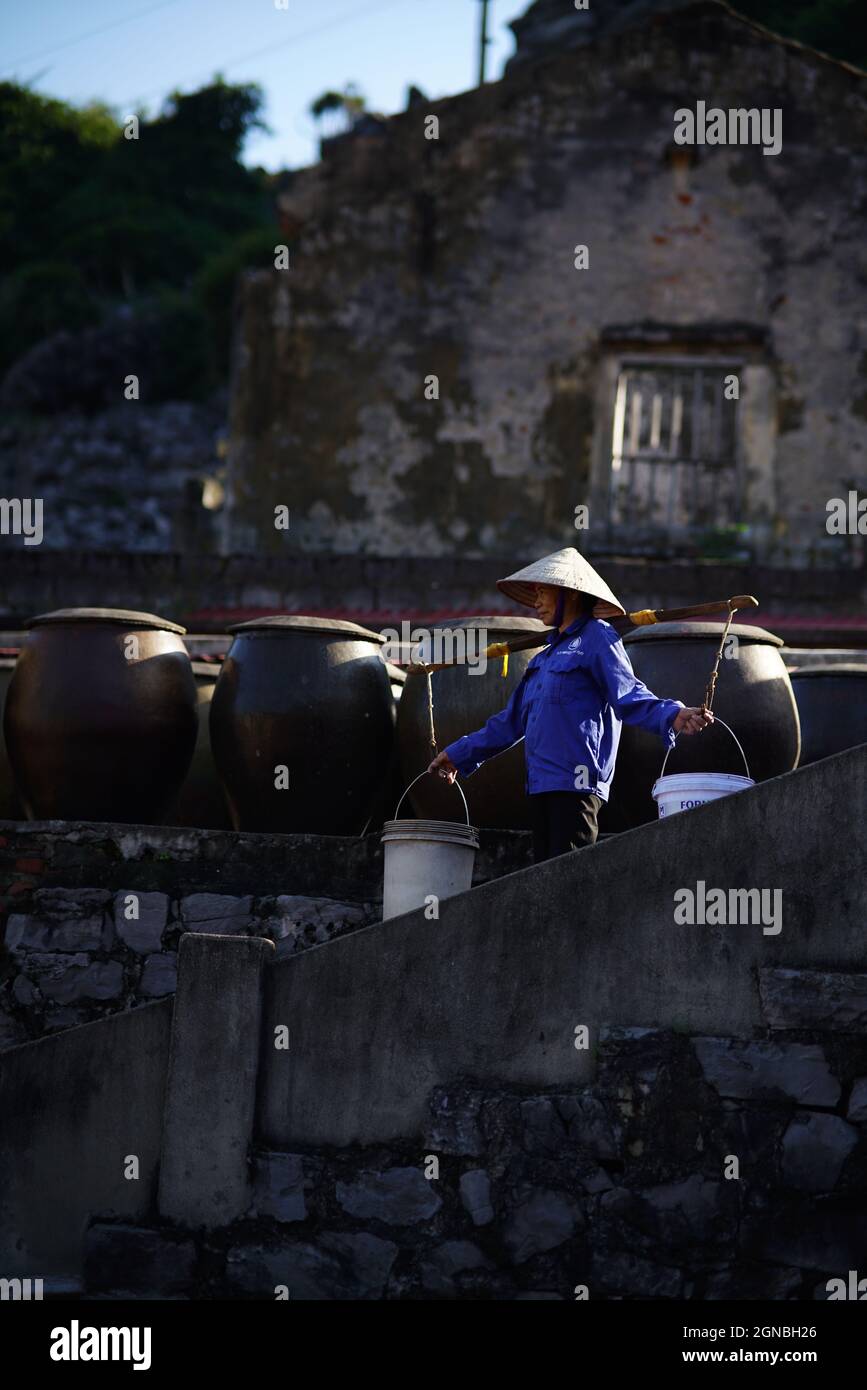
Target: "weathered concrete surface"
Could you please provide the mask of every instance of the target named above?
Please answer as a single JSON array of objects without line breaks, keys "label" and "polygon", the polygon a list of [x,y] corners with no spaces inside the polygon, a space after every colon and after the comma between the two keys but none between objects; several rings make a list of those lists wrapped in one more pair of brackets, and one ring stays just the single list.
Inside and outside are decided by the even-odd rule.
[{"label": "weathered concrete surface", "polygon": [[262,974],[275,950],[272,941],[191,932],[181,939],[165,1112],[158,1200],[160,1215],[188,1226],[219,1226],[240,1217],[250,1205],[249,1149],[252,1137],[257,1075],[261,1048]]},{"label": "weathered concrete surface", "polygon": [[[711,504],[691,504],[692,539],[732,519],[752,524],[752,558],[805,563],[823,553],[844,567],[860,540],[826,534],[827,500],[845,495],[841,460],[859,457],[867,407],[867,352],[858,324],[867,305],[862,210],[867,165],[867,80],[861,72],[752,25],[726,6],[708,0],[515,70],[482,88],[413,108],[385,122],[378,139],[344,140],[325,163],[295,174],[279,197],[291,244],[291,269],[249,272],[240,297],[236,375],[231,396],[225,548],[283,553],[287,538],[272,525],[275,505],[290,507],[292,545],[308,551],[375,549],[380,555],[537,555],[574,541],[575,505],[589,504],[589,528],[578,535],[587,548],[629,549],[645,492],[610,539],[605,534],[614,396],[620,364],[640,351],[738,358],[741,387],[737,428],[744,502],[737,519]],[[677,146],[674,113],[700,99],[720,108],[782,110],[782,150],[767,156],[758,145]],[[725,323],[750,328],[725,351],[714,331]],[[575,269],[575,245],[589,248],[588,269]],[[424,138],[428,115],[439,120],[439,140]],[[424,392],[435,375],[439,398]]]},{"label": "weathered concrete surface", "polygon": [[[862,825],[867,815],[867,744],[809,767],[590,848],[503,878],[440,904],[440,920],[427,920],[423,910],[366,929],[278,964],[271,973],[265,1030],[282,1021],[296,1040],[292,1052],[265,1054],[260,1125],[265,1142],[276,1144],[373,1142],[409,1132],[422,1121],[423,1099],[432,1087],[461,1075],[547,1086],[588,1080],[593,1070],[592,1045],[602,1024],[684,1028],[694,1032],[750,1039],[764,1030],[756,969],[773,966],[861,972],[867,963],[867,844],[862,836],[848,835],[841,855],[841,806],[851,827]],[[703,881],[709,887],[782,889],[782,931],[767,936],[761,925],[679,925],[674,919],[674,893]],[[574,1033],[587,1024],[591,1047],[576,1051]]]},{"label": "weathered concrete surface", "polygon": [[[139,1218],[152,1208],[156,1190],[165,1078],[169,1048],[171,1004],[163,1001],[11,1050],[0,1057],[0,1266],[5,1275],[81,1275],[81,1238],[91,1216]],[[138,1159],[138,1178],[125,1178],[131,1156]]]},{"label": "weathered concrete surface", "polygon": [[[480,558],[459,554],[440,555],[434,567],[424,554],[393,556],[300,552],[237,554],[221,557],[192,552],[144,555],[46,551],[30,546],[24,551],[0,550],[0,614],[7,629],[17,627],[36,613],[92,602],[94,593],[111,592],[117,605],[166,614],[200,636],[184,639],[192,657],[228,648],[225,624],[266,610],[351,617],[367,626],[391,626],[403,616],[440,617],[517,611],[517,607],[495,594],[494,579],[535,556],[529,537],[521,536],[514,548]],[[784,632],[788,639],[810,645],[865,643],[864,631],[846,627],[831,633],[830,614],[862,618],[867,597],[867,570],[841,569],[832,556],[823,568],[809,569],[769,565],[761,554],[746,575],[743,564],[705,561],[700,568],[706,593],[730,595],[749,589],[762,598],[761,623],[775,627],[768,614],[796,614],[823,620],[818,628]],[[605,561],[605,578],[628,608],[681,606],[696,599],[696,568],[694,562],[628,557]],[[6,630],[0,646],[21,647],[22,633]]]}]

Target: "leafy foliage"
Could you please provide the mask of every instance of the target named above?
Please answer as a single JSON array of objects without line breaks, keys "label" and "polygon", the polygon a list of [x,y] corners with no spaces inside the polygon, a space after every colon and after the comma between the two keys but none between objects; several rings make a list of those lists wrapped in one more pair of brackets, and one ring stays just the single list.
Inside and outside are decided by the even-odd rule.
[{"label": "leafy foliage", "polygon": [[807,45],[857,66],[867,68],[867,4],[862,0],[733,0],[733,9],[778,33],[793,38]]},{"label": "leafy foliage", "polygon": [[[271,250],[278,239],[266,175],[239,162],[246,135],[261,124],[262,93],[256,84],[232,86],[219,79],[192,94],[174,93],[154,119],[140,115],[138,139],[125,138],[124,125],[103,105],[75,108],[11,83],[0,83],[0,318],[0,373],[53,333],[115,321],[118,308],[165,321],[165,388],[170,394],[199,393],[209,380],[213,386],[227,360],[227,348],[211,345],[215,325],[228,329],[233,270],[241,269],[251,235],[270,238]],[[198,299],[196,282],[204,267],[226,266],[222,278],[212,270],[206,278],[207,302]],[[189,360],[192,352],[203,352],[198,366]]]}]

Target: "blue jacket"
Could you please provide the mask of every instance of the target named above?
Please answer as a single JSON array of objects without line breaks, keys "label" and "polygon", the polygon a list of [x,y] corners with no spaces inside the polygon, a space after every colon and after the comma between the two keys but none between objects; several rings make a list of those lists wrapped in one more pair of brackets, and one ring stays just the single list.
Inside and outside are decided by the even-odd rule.
[{"label": "blue jacket", "polygon": [[583,615],[533,658],[505,708],[477,731],[455,741],[444,750],[463,777],[471,775],[487,760],[524,738],[527,772],[526,790],[530,795],[554,791],[589,791],[608,801],[623,721],[674,741],[673,721],[683,705],[681,701],[657,698],[635,675],[618,632],[607,622]]}]

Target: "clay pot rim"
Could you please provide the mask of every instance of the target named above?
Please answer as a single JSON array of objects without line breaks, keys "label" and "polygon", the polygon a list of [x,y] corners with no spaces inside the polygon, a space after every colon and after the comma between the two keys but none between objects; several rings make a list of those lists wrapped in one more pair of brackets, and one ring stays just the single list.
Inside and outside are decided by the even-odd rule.
[{"label": "clay pot rim", "polygon": [[83,607],[56,610],[33,617],[25,621],[24,626],[28,630],[36,626],[95,624],[117,625],[166,631],[180,635],[186,635],[187,628],[153,614],[130,610],[106,608]]},{"label": "clay pot rim", "polygon": [[[722,638],[725,623],[707,622],[678,621],[658,623],[638,628],[625,634],[623,638],[625,643],[644,642],[656,640],[692,640],[714,638],[718,641]],[[783,639],[763,628],[755,625],[732,623],[728,633],[736,636],[740,642],[782,648],[785,644]]]},{"label": "clay pot rim", "polygon": [[867,677],[867,660],[863,663],[830,663],[826,665],[817,664],[792,668],[789,673],[791,679],[830,677],[838,675]]},{"label": "clay pot rim", "polygon": [[363,627],[350,621],[323,617],[279,614],[250,620],[231,625],[227,629],[228,633],[242,635],[285,631],[307,633],[316,635],[324,633],[341,636],[359,637],[383,645],[386,640],[382,634]]},{"label": "clay pot rim", "polygon": [[514,633],[526,633],[545,632],[550,630],[550,626],[535,618],[503,615],[486,615],[447,619],[442,619],[426,624],[419,622],[412,624],[416,627],[432,631],[439,631],[445,629],[494,628]]}]

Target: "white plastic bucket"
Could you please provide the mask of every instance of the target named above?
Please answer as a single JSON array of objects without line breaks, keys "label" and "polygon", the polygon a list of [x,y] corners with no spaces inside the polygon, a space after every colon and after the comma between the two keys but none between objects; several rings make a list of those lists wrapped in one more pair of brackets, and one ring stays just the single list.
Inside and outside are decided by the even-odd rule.
[{"label": "white plastic bucket", "polygon": [[454,783],[464,803],[467,824],[421,819],[397,819],[398,812],[407,792],[426,772],[419,775],[401,796],[393,819],[384,824],[381,840],[384,848],[383,921],[398,916],[425,905],[433,895],[439,900],[470,889],[472,882],[475,854],[479,844],[477,831],[470,825],[466,800],[459,784]]},{"label": "white plastic bucket", "polygon": [[729,732],[737,745],[743,759],[747,774],[744,778],[738,775],[707,772],[664,775],[665,767],[672,749],[667,749],[660,776],[653,785],[652,794],[657,806],[660,819],[746,789],[756,784],[749,774],[749,767],[741,744],[728,725],[716,717],[715,723],[719,724]]}]

